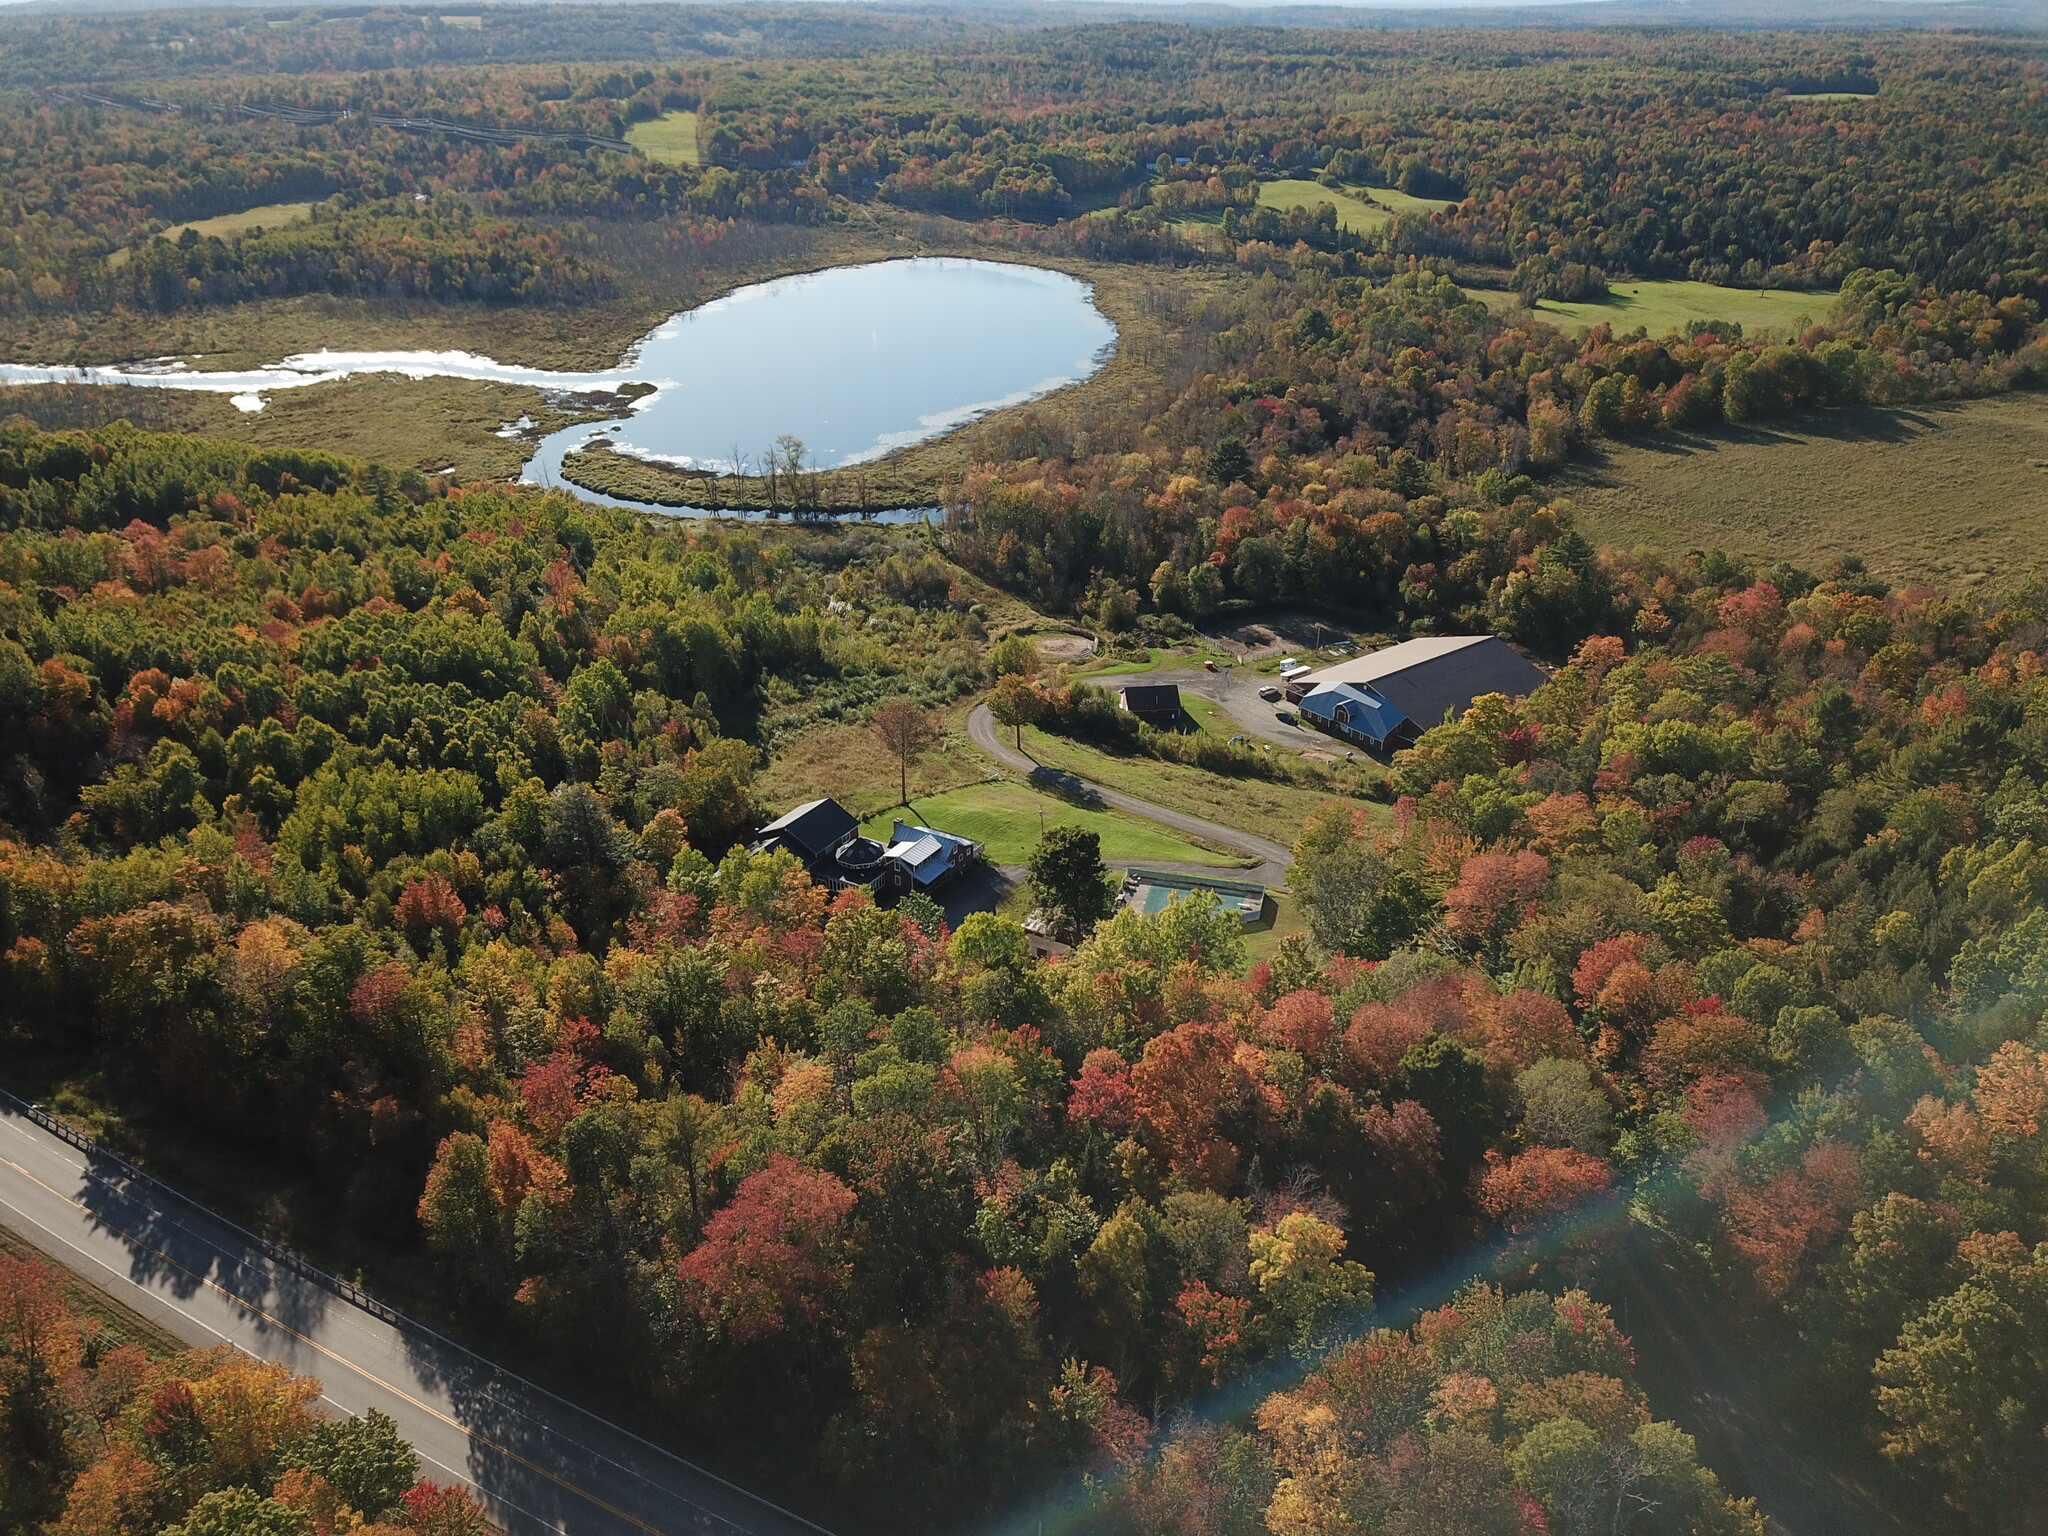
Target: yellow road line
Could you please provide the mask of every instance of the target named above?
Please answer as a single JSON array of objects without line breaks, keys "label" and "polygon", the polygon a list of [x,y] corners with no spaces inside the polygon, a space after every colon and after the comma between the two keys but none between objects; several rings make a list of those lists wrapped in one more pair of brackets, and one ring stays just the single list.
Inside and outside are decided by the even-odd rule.
[{"label": "yellow road line", "polygon": [[252,1302],[191,1269],[134,1234],[105,1221],[104,1217],[49,1185],[18,1163],[0,1156],[1,1163],[66,1204],[106,1226],[119,1236],[298,1341],[477,1443],[504,1456],[651,1536],[663,1536],[663,1532],[515,1451],[473,1431],[434,1406],[420,1400],[267,1313]]}]

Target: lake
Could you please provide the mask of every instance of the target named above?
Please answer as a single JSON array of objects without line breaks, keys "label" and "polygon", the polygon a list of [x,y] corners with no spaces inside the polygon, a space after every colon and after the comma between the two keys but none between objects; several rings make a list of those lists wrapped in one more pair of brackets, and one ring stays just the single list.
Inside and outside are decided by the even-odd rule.
[{"label": "lake", "polygon": [[[655,386],[619,418],[572,427],[543,437],[523,474],[532,483],[559,484],[562,456],[602,435],[619,451],[690,468],[753,471],[783,435],[800,439],[811,467],[831,468],[864,462],[1086,378],[1108,360],[1116,330],[1094,305],[1090,286],[1066,274],[1027,266],[948,258],[919,258],[829,269],[746,287],[670,319],[636,343],[615,368],[586,373],[525,368],[466,353],[321,351],[294,355],[269,368],[208,374],[169,360],[94,369],[0,365],[0,384],[78,382],[226,392],[244,410],[260,410],[266,393],[367,373],[481,379],[528,385],[565,395],[616,390],[631,383]],[[577,495],[614,505],[638,505],[577,489]]]}]

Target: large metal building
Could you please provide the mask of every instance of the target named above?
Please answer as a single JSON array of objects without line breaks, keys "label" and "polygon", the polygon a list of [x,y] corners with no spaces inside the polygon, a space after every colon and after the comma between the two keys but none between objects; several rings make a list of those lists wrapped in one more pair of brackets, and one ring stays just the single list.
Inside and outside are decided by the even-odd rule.
[{"label": "large metal building", "polygon": [[1478,696],[1493,693],[1524,697],[1546,681],[1543,671],[1493,635],[1418,638],[1333,665],[1294,680],[1287,691],[1297,699],[1303,717],[1314,726],[1375,751],[1389,751],[1412,744],[1425,730],[1461,715]]}]

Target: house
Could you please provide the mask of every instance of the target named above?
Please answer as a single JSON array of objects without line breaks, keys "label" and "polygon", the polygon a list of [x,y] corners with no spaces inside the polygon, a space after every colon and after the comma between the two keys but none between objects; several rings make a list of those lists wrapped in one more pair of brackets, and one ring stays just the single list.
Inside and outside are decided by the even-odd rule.
[{"label": "house", "polygon": [[880,889],[903,895],[912,890],[929,892],[960,871],[971,866],[981,854],[981,846],[969,839],[930,828],[909,824],[898,818],[894,823],[891,837],[884,849]]},{"label": "house", "polygon": [[1177,726],[1183,717],[1178,685],[1161,685],[1129,685],[1119,690],[1119,702],[1121,707],[1145,723],[1162,727]]},{"label": "house", "polygon": [[1293,683],[1303,719],[1322,730],[1382,752],[1410,745],[1427,729],[1463,714],[1477,697],[1495,692],[1513,697],[1528,695],[1547,680],[1543,671],[1492,635],[1419,638],[1321,669]]},{"label": "house", "polygon": [[1246,927],[1260,922],[1267,914],[1268,892],[1264,887],[1250,883],[1133,868],[1127,871],[1117,906],[1134,910],[1143,915],[1154,915],[1175,898],[1193,896],[1209,899],[1223,910],[1235,914]]},{"label": "house", "polygon": [[757,854],[787,848],[811,873],[819,874],[831,865],[840,848],[858,835],[859,821],[836,801],[828,798],[802,803],[761,829],[747,851]]}]

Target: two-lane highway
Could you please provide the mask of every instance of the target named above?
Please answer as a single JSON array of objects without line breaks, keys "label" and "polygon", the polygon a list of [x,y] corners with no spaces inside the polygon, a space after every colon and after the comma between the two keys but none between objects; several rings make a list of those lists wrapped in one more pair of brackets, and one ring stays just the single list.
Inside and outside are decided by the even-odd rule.
[{"label": "two-lane highway", "polygon": [[177,1338],[195,1346],[230,1345],[320,1379],[330,1406],[353,1415],[374,1407],[390,1415],[423,1458],[423,1476],[474,1487],[497,1522],[514,1536],[639,1536],[822,1535],[821,1528],[527,1382],[414,1322],[358,1303],[254,1239],[106,1154],[74,1146],[37,1122],[19,1100],[0,1092],[0,1223]]}]

